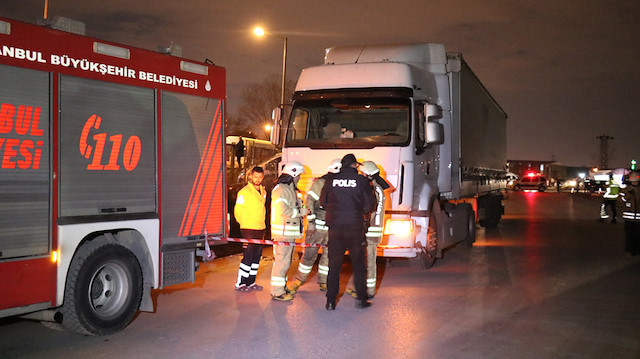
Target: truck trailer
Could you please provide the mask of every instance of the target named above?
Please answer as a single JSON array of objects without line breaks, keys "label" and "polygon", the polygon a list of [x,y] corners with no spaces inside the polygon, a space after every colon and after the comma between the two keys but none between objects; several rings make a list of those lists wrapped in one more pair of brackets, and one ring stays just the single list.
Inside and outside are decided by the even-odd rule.
[{"label": "truck trailer", "polygon": [[202,249],[205,236],[226,236],[225,146],[224,130],[225,70],[220,67],[75,34],[0,17],[0,317],[17,316],[58,322],[66,329],[89,335],[108,334],[125,328],[138,310],[154,311],[150,290],[195,280],[196,251]]},{"label": "truck trailer", "polygon": [[503,213],[502,199],[506,184],[506,114],[474,74],[460,53],[446,53],[444,45],[433,43],[348,46],[327,49],[324,64],[303,70],[296,85],[290,119],[283,121],[278,110],[274,110],[273,142],[283,144],[283,162],[295,160],[304,164],[307,169],[299,185],[304,190],[311,178],[325,174],[329,162],[352,152],[359,161],[374,161],[392,189],[386,190],[384,236],[377,250],[380,256],[413,258],[424,267],[430,267],[446,248],[462,241],[472,245],[475,240],[476,223],[489,227],[498,225]]}]

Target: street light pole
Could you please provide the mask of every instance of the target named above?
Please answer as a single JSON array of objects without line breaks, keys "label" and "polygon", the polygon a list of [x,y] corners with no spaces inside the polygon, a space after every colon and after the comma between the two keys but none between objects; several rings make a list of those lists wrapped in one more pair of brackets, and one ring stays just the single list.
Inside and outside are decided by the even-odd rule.
[{"label": "street light pole", "polygon": [[284,112],[285,100],[285,94],[286,74],[286,70],[287,48],[287,38],[285,35],[283,38],[284,42],[283,53],[282,76],[281,93],[280,109]]},{"label": "street light pole", "polygon": [[256,27],[254,30],[254,34],[259,37],[267,35],[279,38],[283,40],[283,51],[282,72],[281,93],[280,104],[279,106],[281,110],[284,110],[285,104],[285,96],[286,74],[287,47],[288,38],[285,36],[280,36],[266,31],[260,27]]}]

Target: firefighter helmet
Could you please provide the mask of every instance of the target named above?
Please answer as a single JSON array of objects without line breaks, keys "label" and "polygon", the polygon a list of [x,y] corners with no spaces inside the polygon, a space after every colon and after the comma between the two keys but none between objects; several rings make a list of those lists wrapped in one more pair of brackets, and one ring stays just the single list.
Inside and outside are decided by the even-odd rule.
[{"label": "firefighter helmet", "polygon": [[328,172],[333,173],[338,173],[340,170],[342,166],[341,161],[341,159],[336,159],[332,160],[327,169]]},{"label": "firefighter helmet", "polygon": [[294,161],[289,161],[283,168],[282,173],[290,175],[293,177],[299,176],[303,171],[304,173],[304,167],[300,162]]},{"label": "firefighter helmet", "polygon": [[380,172],[379,171],[379,170],[375,163],[371,161],[364,161],[362,164],[362,171],[365,175],[370,176],[372,176]]}]

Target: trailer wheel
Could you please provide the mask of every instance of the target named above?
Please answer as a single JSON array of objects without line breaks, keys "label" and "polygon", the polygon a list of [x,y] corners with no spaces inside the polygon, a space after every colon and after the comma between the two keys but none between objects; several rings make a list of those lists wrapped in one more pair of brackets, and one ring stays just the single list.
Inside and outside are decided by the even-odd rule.
[{"label": "trailer wheel", "polygon": [[62,311],[63,315],[63,326],[67,329],[85,335],[104,335],[118,331],[127,326],[137,311],[141,302],[143,287],[142,274],[138,260],[132,252],[120,245],[103,241],[98,239],[80,247],[70,266]]}]

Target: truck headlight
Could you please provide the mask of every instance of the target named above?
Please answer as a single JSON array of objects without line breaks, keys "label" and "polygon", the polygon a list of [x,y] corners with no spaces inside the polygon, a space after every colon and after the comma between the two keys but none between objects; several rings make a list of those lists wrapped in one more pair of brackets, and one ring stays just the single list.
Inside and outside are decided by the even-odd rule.
[{"label": "truck headlight", "polygon": [[407,236],[413,232],[414,228],[414,221],[410,219],[387,219],[385,223],[384,231],[384,235],[396,235]]}]

